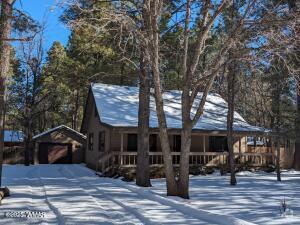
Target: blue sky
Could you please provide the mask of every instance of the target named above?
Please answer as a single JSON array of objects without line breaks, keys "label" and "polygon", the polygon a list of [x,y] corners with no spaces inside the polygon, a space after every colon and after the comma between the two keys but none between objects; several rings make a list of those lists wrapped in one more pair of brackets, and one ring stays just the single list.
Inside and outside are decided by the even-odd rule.
[{"label": "blue sky", "polygon": [[64,45],[66,45],[70,33],[69,29],[62,24],[59,20],[59,16],[62,14],[62,9],[58,7],[53,7],[58,0],[17,0],[15,7],[24,11],[34,19],[41,23],[46,22],[45,39],[45,50],[49,49],[54,41],[60,41]]}]

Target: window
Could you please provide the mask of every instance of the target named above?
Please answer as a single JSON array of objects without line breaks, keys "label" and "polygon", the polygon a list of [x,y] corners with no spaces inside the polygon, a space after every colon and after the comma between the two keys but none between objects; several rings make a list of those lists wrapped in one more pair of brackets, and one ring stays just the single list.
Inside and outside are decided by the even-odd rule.
[{"label": "window", "polygon": [[181,136],[179,135],[174,135],[173,138],[174,136],[173,141],[173,151],[178,152],[180,152],[181,148]]},{"label": "window", "polygon": [[127,151],[137,151],[137,134],[128,134],[127,139]]},{"label": "window", "polygon": [[149,139],[149,150],[153,152],[153,151],[157,151],[157,135],[155,134],[150,134]]},{"label": "window", "polygon": [[105,151],[105,131],[101,131],[99,132],[98,141],[98,149],[100,152]]},{"label": "window", "polygon": [[228,137],[220,136],[210,136],[209,139],[209,150],[212,152],[221,152],[228,151],[227,138]]},{"label": "window", "polygon": [[88,141],[88,148],[91,152],[93,149],[93,133],[89,133],[88,138],[89,136]]}]

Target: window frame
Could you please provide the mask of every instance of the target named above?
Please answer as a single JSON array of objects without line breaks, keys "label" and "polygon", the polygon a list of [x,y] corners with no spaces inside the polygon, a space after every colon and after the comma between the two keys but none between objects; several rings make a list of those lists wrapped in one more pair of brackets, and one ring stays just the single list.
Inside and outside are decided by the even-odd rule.
[{"label": "window frame", "polygon": [[106,135],[105,131],[99,131],[98,136],[98,151],[101,152],[105,152],[106,143],[105,138],[106,140]]}]

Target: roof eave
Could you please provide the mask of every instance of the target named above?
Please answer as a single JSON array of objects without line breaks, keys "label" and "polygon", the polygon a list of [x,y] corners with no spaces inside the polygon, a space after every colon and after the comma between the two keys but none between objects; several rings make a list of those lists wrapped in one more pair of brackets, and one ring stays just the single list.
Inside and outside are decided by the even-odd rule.
[{"label": "roof eave", "polygon": [[86,136],[75,130],[69,127],[64,125],[59,125],[61,126],[58,126],[54,128],[50,129],[39,134],[34,136],[32,139],[32,140],[36,140],[44,136],[45,135],[50,134],[50,133],[64,129],[68,130],[83,138],[84,139],[86,139]]}]

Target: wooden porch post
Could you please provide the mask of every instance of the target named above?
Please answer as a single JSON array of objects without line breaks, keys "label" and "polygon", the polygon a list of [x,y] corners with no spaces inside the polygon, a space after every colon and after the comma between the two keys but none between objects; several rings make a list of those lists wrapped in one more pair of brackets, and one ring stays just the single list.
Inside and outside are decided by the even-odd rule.
[{"label": "wooden porch post", "polygon": [[203,152],[206,152],[206,148],[205,135],[203,135]]},{"label": "wooden porch post", "polygon": [[245,152],[248,152],[248,146],[247,145],[248,141],[248,137],[246,135],[245,140]]},{"label": "wooden porch post", "polygon": [[[124,133],[121,133],[121,140],[120,153],[122,153],[124,149],[123,148],[124,143],[123,145],[124,139]],[[120,165],[123,165],[123,155],[120,155]]]}]

